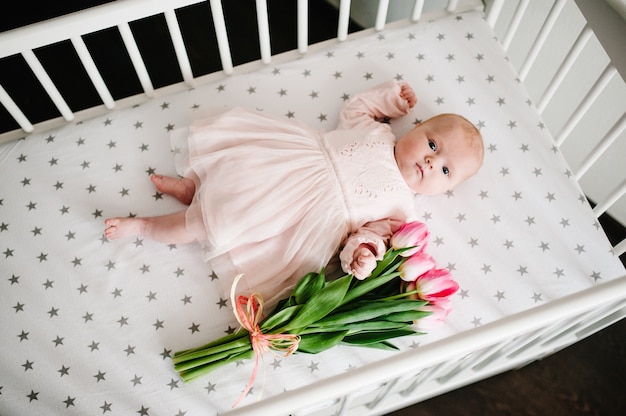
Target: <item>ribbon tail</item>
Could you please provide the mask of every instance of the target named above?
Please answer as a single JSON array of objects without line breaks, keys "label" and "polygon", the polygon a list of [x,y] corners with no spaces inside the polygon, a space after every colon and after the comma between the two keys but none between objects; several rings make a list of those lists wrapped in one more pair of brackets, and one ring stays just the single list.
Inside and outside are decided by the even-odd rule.
[{"label": "ribbon tail", "polygon": [[253,349],[255,352],[255,362],[253,371],[246,387],[242,393],[236,401],[231,407],[234,408],[245,398],[251,389],[255,380],[258,369],[259,353],[257,349],[256,345],[253,345]]}]

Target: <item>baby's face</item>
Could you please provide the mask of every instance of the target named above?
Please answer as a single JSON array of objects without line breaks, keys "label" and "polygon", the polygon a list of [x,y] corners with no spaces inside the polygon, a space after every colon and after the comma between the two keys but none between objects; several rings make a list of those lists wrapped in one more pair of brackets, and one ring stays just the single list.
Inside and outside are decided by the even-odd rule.
[{"label": "baby's face", "polygon": [[431,119],[418,125],[397,141],[395,148],[395,159],[401,173],[407,184],[414,192],[425,195],[443,194],[476,173],[481,164],[480,157],[463,127],[453,119],[444,117]]}]

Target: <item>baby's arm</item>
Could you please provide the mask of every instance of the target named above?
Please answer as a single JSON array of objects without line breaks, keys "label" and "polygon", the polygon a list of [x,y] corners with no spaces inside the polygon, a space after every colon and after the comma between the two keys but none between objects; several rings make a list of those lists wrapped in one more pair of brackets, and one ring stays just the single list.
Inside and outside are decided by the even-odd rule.
[{"label": "baby's arm", "polygon": [[402,223],[400,220],[388,219],[369,222],[348,237],[340,254],[341,266],[344,272],[352,274],[358,279],[362,280],[369,276],[376,266],[376,261],[381,259],[386,251],[389,238],[398,230]]},{"label": "baby's arm", "polygon": [[415,105],[417,101],[415,93],[408,83],[392,81],[388,81],[372,89],[357,95],[349,100],[345,105],[340,115],[339,128],[349,128],[364,123],[370,123],[389,118],[397,118],[406,115]]}]

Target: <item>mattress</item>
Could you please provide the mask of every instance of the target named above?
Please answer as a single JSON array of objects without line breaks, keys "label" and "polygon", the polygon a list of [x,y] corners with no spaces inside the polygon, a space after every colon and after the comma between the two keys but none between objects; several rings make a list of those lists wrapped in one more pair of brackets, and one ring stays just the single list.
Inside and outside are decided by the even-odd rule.
[{"label": "mattress", "polygon": [[[220,293],[217,278],[203,261],[197,245],[162,245],[139,237],[108,242],[103,235],[105,217],[130,215],[147,216],[171,213],[184,208],[177,200],[157,192],[149,180],[149,173],[176,174],[169,142],[169,132],[199,118],[212,107],[240,105],[299,120],[325,130],[334,129],[342,103],[355,94],[391,78],[410,82],[419,101],[411,115],[391,123],[399,136],[421,120],[442,112],[459,112],[477,125],[485,139],[485,163],[478,175],[447,194],[435,197],[416,197],[415,206],[432,233],[428,251],[453,273],[460,286],[446,325],[427,334],[394,341],[401,351],[413,349],[621,276],[624,272],[566,163],[481,13],[474,12],[379,32],[330,46],[292,62],[268,65],[252,73],[238,75],[49,132],[0,146],[0,296],[1,330],[0,414],[82,414],[207,415],[225,413],[243,392],[255,363],[245,360],[184,385],[170,361],[175,351],[197,346],[238,329],[227,295]],[[265,354],[255,383],[242,405],[306,385],[390,356],[393,352],[340,346],[316,355],[296,354],[286,358]]]}]

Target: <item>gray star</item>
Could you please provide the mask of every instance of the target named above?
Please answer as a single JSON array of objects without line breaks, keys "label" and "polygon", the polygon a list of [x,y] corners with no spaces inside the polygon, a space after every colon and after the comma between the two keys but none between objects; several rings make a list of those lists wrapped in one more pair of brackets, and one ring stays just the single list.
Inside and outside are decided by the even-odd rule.
[{"label": "gray star", "polygon": [[456,218],[459,222],[460,223],[466,220],[466,215],[461,213],[459,213]]},{"label": "gray star", "polygon": [[471,247],[475,247],[479,245],[478,243],[478,239],[473,238],[472,237],[468,243]]},{"label": "gray star", "polygon": [[271,365],[274,369],[275,370],[279,367],[281,367],[281,361],[276,358],[275,357]]},{"label": "gray star", "polygon": [[168,350],[164,348],[162,353],[159,355],[161,355],[163,359],[170,358],[171,358],[171,354],[172,350]]},{"label": "gray star", "polygon": [[546,251],[549,250],[549,243],[548,243],[541,241],[541,243],[539,247],[540,248],[541,248],[544,253]]},{"label": "gray star", "polygon": [[532,299],[536,302],[535,303],[542,301],[541,297],[543,296],[541,295],[543,294],[534,292],[533,296],[530,298]]},{"label": "gray star", "polygon": [[164,102],[161,104],[161,108],[162,110],[169,109],[169,104],[168,102]]},{"label": "gray star", "polygon": [[445,38],[445,34],[440,33],[437,35],[437,39],[440,41],[444,40]]},{"label": "gray star", "polygon": [[581,245],[577,244],[575,250],[576,251],[577,251],[579,255],[583,253],[584,251],[585,253],[584,245]]},{"label": "gray star", "polygon": [[495,82],[495,77],[492,75],[488,75],[487,79],[485,80],[489,83]]},{"label": "gray star", "polygon": [[80,287],[76,289],[79,291],[79,294],[86,293],[87,293],[87,287],[89,287],[81,283]]},{"label": "gray star", "polygon": [[553,200],[557,199],[555,198],[555,194],[553,193],[548,192],[546,196],[546,200],[547,198],[549,202],[555,201]]},{"label": "gray star", "polygon": [[63,377],[65,375],[69,375],[69,370],[70,368],[63,365],[62,365],[61,369],[57,370],[60,373],[60,377]]},{"label": "gray star", "polygon": [[63,342],[64,338],[60,337],[57,334],[57,337],[53,340],[52,341],[55,345],[55,347],[58,347],[59,345],[63,345]]},{"label": "gray star", "polygon": [[199,324],[196,324],[192,322],[192,323],[191,327],[187,328],[190,330],[192,334],[196,332],[199,332]]},{"label": "gray star", "polygon": [[366,72],[366,73],[363,77],[366,79],[364,80],[369,80],[373,79],[373,74],[368,72]]},{"label": "gray star", "polygon": [[460,75],[458,75],[456,79],[456,80],[459,84],[465,82],[465,80],[464,76]]},{"label": "gray star", "polygon": [[444,98],[440,97],[437,97],[435,101],[438,105],[442,105],[444,102]]},{"label": "gray star", "polygon": [[217,88],[216,86],[216,90],[219,92],[221,92],[225,91],[225,86],[222,84],[220,84]]},{"label": "gray star", "polygon": [[[83,318],[85,323],[93,320],[93,314],[88,312],[86,312],[84,316],[81,318]],[[85,291],[86,293],[86,290]]]},{"label": "gray star", "polygon": [[92,340],[92,342],[89,346],[88,344],[88,349],[89,347],[92,353],[95,350],[99,350],[99,344]]},{"label": "gray star", "polygon": [[106,413],[107,411],[111,411],[111,409],[112,403],[108,403],[105,399],[103,406],[99,407],[102,409],[103,409],[103,413]]},{"label": "gray star", "polygon": [[54,186],[56,190],[63,189],[63,182],[57,181]]},{"label": "gray star", "polygon": [[562,269],[556,268],[553,274],[555,274],[557,278],[563,277],[564,275],[564,270]]},{"label": "gray star", "polygon": [[163,323],[165,322],[163,321],[158,320],[160,319],[156,319],[156,322],[152,325],[155,327],[155,331],[156,330],[164,328]]},{"label": "gray star", "polygon": [[105,380],[105,376],[106,372],[101,372],[103,371],[98,370],[98,373],[92,377],[96,378],[97,382],[99,382]]},{"label": "gray star", "polygon": [[127,347],[127,348],[123,350],[123,351],[127,353],[127,357],[131,354],[135,354],[135,348],[137,347],[131,346],[129,343]]},{"label": "gray star", "polygon": [[425,79],[428,83],[430,83],[434,81],[434,76],[429,74]]},{"label": "gray star", "polygon": [[16,305],[13,308],[15,309],[16,313],[23,311],[24,311],[24,304],[22,304],[18,301]]},{"label": "gray star", "polygon": [[313,91],[308,95],[313,99],[314,99],[319,97],[319,93],[317,91]]},{"label": "gray star", "polygon": [[34,392],[32,389],[30,393],[31,394],[29,394],[25,396],[29,398],[29,402],[32,402],[34,400],[38,400],[38,396],[39,392]]},{"label": "gray star", "polygon": [[473,327],[477,327],[481,325],[482,325],[482,321],[481,323],[482,318],[474,317],[474,319],[470,322],[475,326]]},{"label": "gray star", "polygon": [[450,62],[454,60],[455,59],[454,54],[448,54],[446,58],[445,59],[449,61],[447,62]]},{"label": "gray star", "polygon": [[513,247],[514,247],[513,241],[511,241],[507,239],[503,244],[507,249],[507,250],[512,248]]},{"label": "gray star", "polygon": [[147,408],[142,405],[140,410],[139,410],[136,412],[140,414],[140,416],[149,416],[148,409],[149,411],[149,407],[147,407]]},{"label": "gray star", "polygon": [[11,285],[20,283],[19,282],[19,276],[13,275],[12,276],[12,277],[8,279],[11,283]]},{"label": "gray star", "polygon": [[516,191],[512,196],[516,201],[520,199],[522,199],[522,193]]},{"label": "gray star", "polygon": [[18,335],[19,339],[20,337],[20,342],[25,341],[23,340],[28,340],[28,338],[29,332],[24,332],[26,331],[22,330],[21,334]]},{"label": "gray star", "polygon": [[591,277],[595,280],[593,281],[597,281],[601,279],[601,273],[599,272],[593,271],[591,275],[589,276]]},{"label": "gray star", "polygon": [[179,267],[178,267],[174,273],[176,274],[176,277],[184,276],[184,269],[183,269]]},{"label": "gray star", "polygon": [[122,197],[130,195],[129,194],[129,190],[125,188],[121,188],[123,189],[118,193],[120,193]]},{"label": "gray star", "polygon": [[444,244],[444,240],[443,238],[438,236],[438,237],[435,238],[434,242],[436,246],[440,246],[440,245]]},{"label": "gray star", "polygon": [[519,272],[521,276],[528,273],[527,268],[527,266],[523,266],[521,264],[517,270],[518,274]]},{"label": "gray star", "polygon": [[509,173],[509,169],[503,167],[500,171],[500,173],[503,177],[508,175]]},{"label": "gray star", "polygon": [[143,378],[141,377],[140,377],[135,374],[134,378],[130,380],[133,384],[133,388],[134,387],[138,384],[142,384],[141,379]]},{"label": "gray star", "polygon": [[535,220],[534,217],[527,216],[527,219],[524,221],[527,222],[529,226],[533,225],[535,224]]},{"label": "gray star", "polygon": [[148,302],[151,302],[152,300],[156,300],[156,293],[153,293],[151,290],[147,296],[146,294],[146,298],[148,298]]},{"label": "gray star", "polygon": [[106,127],[107,126],[112,124],[112,120],[111,120],[107,118],[103,123]]},{"label": "gray star", "polygon": [[542,169],[540,168],[536,168],[533,170],[533,174],[537,177],[542,175]]},{"label": "gray star", "polygon": [[63,206],[62,207],[59,211],[61,212],[61,215],[65,215],[65,214],[69,213],[69,207]]},{"label": "gray star", "polygon": [[491,221],[495,224],[501,221],[501,217],[498,215],[494,215],[496,214],[492,215],[491,220]]},{"label": "gray star", "polygon": [[461,290],[459,291],[459,295],[460,295],[462,299],[468,298],[469,296],[469,291],[467,290]]},{"label": "gray star", "polygon": [[79,166],[81,166],[83,170],[88,169],[90,166],[90,162],[86,161],[83,161],[81,165]]},{"label": "gray star", "polygon": [[117,321],[116,322],[120,323],[120,327],[125,326],[123,325],[128,325],[128,317],[121,316],[121,318]]},{"label": "gray star", "polygon": [[490,273],[491,271],[491,265],[485,264],[484,263],[482,269],[484,274]]},{"label": "gray star", "polygon": [[308,367],[309,368],[311,373],[312,373],[317,370],[319,371],[319,367],[318,369],[319,363],[312,361]]},{"label": "gray star", "polygon": [[505,104],[505,98],[501,97],[499,97],[497,101],[498,105],[501,106]]},{"label": "gray star", "polygon": [[517,127],[516,122],[517,121],[510,120],[508,124],[508,126],[511,130],[512,129]]},{"label": "gray star", "polygon": [[150,272],[150,266],[145,264],[143,264],[141,268],[138,270],[141,270],[143,275],[144,274]]},{"label": "gray star", "polygon": [[322,113],[320,113],[320,114],[317,118],[322,122],[327,120],[327,115]]},{"label": "gray star", "polygon": [[49,289],[53,287],[53,283],[55,282],[49,280],[48,278],[43,284],[45,288],[45,290]]},{"label": "gray star", "polygon": [[560,222],[560,223],[563,227],[564,228],[570,226],[569,221],[569,219],[562,218]]},{"label": "gray star", "polygon": [[497,291],[496,295],[494,295],[498,300],[499,301],[505,299],[505,292]]},{"label": "gray star", "polygon": [[62,402],[66,404],[66,408],[68,408],[70,406],[75,406],[74,402],[75,400],[75,398],[71,398],[69,395],[66,400],[65,400]]},{"label": "gray star", "polygon": [[280,89],[278,93],[280,97],[281,96],[282,98],[282,96],[286,96],[287,94],[287,90],[283,89]]},{"label": "gray star", "polygon": [[109,272],[111,269],[115,269],[115,262],[112,262],[110,259],[109,262],[104,266],[108,268],[107,269]]},{"label": "gray star", "polygon": [[73,263],[74,267],[76,267],[80,265],[81,265],[81,261],[83,260],[77,257],[75,257],[73,261],[70,263]]},{"label": "gray star", "polygon": [[173,390],[175,388],[179,388],[178,384],[178,380],[174,380],[173,377],[170,382],[166,385],[170,386],[170,390]]},{"label": "gray star", "polygon": [[208,382],[208,386],[204,388],[206,389],[208,393],[212,393],[210,392],[216,391],[215,386],[217,385],[210,383],[212,382]]},{"label": "gray star", "polygon": [[122,290],[117,288],[115,288],[113,292],[110,293],[115,297],[113,298],[121,297],[122,295]]}]

